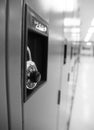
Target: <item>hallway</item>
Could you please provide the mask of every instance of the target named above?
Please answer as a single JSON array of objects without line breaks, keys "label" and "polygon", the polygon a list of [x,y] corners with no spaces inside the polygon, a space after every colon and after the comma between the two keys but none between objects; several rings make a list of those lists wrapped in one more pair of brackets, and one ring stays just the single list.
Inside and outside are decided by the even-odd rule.
[{"label": "hallway", "polygon": [[72,112],[72,114],[70,124],[70,129],[68,130],[94,130],[94,81],[93,76],[94,78],[94,57],[81,57],[79,65],[78,79],[77,83],[75,96],[74,101]]}]

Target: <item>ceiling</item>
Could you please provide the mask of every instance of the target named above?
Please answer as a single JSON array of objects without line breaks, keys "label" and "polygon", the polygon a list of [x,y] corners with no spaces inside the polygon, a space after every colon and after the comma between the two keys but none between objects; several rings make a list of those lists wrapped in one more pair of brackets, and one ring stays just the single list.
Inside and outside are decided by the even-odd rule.
[{"label": "ceiling", "polygon": [[[94,0],[81,0],[77,1],[79,2],[80,11],[81,25],[81,40],[85,40],[84,39],[87,33],[90,26],[92,20],[94,16]],[[93,38],[94,35],[94,34],[93,34],[90,40],[93,41],[94,41],[94,36]]]},{"label": "ceiling", "polygon": [[[80,15],[81,23],[81,36],[80,34],[81,38],[81,41],[84,41],[87,34],[89,28],[91,24],[92,18],[93,20],[94,8],[94,0],[51,0],[53,1],[49,0],[45,0],[45,3],[44,0],[39,0],[39,3],[41,3],[42,7],[43,8],[47,11],[49,12],[49,10],[51,10],[61,13],[68,11],[68,12],[72,13],[72,11],[73,9],[75,13],[76,9],[76,7],[79,13],[79,14],[78,18]],[[93,34],[90,40],[90,41],[94,41],[94,36],[93,38],[94,34],[94,30],[93,29]],[[69,36],[65,36],[68,37],[69,39]],[[68,17],[67,14],[66,17]]]}]

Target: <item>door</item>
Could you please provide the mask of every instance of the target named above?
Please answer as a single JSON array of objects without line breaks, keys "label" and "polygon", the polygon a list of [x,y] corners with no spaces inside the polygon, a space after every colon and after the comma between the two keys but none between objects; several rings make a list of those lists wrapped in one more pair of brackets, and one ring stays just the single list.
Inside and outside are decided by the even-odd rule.
[{"label": "door", "polygon": [[6,1],[4,0],[0,0],[0,130],[8,130],[8,119],[7,104],[7,93],[6,89],[7,91],[6,76],[6,68],[5,55],[6,57],[5,53],[5,49],[6,51],[5,46],[6,42],[5,38],[6,39],[5,37],[6,33],[5,35],[6,27],[6,23],[5,19],[6,15],[5,17],[6,7]]}]

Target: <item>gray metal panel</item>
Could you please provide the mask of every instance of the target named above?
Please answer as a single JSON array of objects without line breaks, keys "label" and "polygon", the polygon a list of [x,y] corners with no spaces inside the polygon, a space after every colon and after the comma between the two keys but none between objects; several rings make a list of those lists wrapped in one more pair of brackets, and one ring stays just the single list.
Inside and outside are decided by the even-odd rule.
[{"label": "gray metal panel", "polygon": [[10,120],[10,130],[22,130],[22,103],[21,86],[21,34],[22,18],[22,1],[20,0],[9,0],[9,16],[8,21],[9,19],[8,30],[8,46],[7,50],[8,54],[7,53],[8,57],[8,81],[9,91],[8,89],[9,94],[9,98]]},{"label": "gray metal panel", "polygon": [[4,7],[6,7],[5,2],[5,0],[0,0],[0,130],[8,130],[8,118],[7,113],[8,115],[7,110],[7,103],[6,88],[6,81],[5,68],[6,64],[5,66],[5,22],[6,24],[5,19],[5,12],[6,8]]},{"label": "gray metal panel", "polygon": [[[60,76],[61,70],[60,66],[61,66],[60,62],[61,54],[62,43],[62,39],[61,39],[59,39],[58,35],[62,36],[60,37],[62,38],[63,32],[62,26],[58,26],[60,27],[58,29],[57,23],[58,19],[60,19],[62,18],[62,14],[59,14],[55,12],[46,12],[41,4],[41,0],[26,0],[30,7],[44,19],[49,21],[49,41],[48,60],[48,67],[47,82],[26,102],[25,101],[24,108],[24,129],[27,130],[56,130],[57,128],[57,112],[58,108],[57,101],[57,93],[59,88],[60,82]],[[45,4],[45,1],[43,1],[43,4]]]}]

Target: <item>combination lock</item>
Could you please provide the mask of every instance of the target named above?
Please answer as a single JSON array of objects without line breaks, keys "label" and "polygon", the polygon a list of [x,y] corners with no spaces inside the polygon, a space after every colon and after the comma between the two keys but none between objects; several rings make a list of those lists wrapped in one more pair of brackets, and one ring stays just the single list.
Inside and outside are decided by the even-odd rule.
[{"label": "combination lock", "polygon": [[26,88],[29,89],[34,89],[38,83],[41,79],[41,75],[37,68],[36,64],[32,61],[31,57],[31,53],[29,48],[27,48],[27,51],[29,55],[29,59],[26,63]]}]

